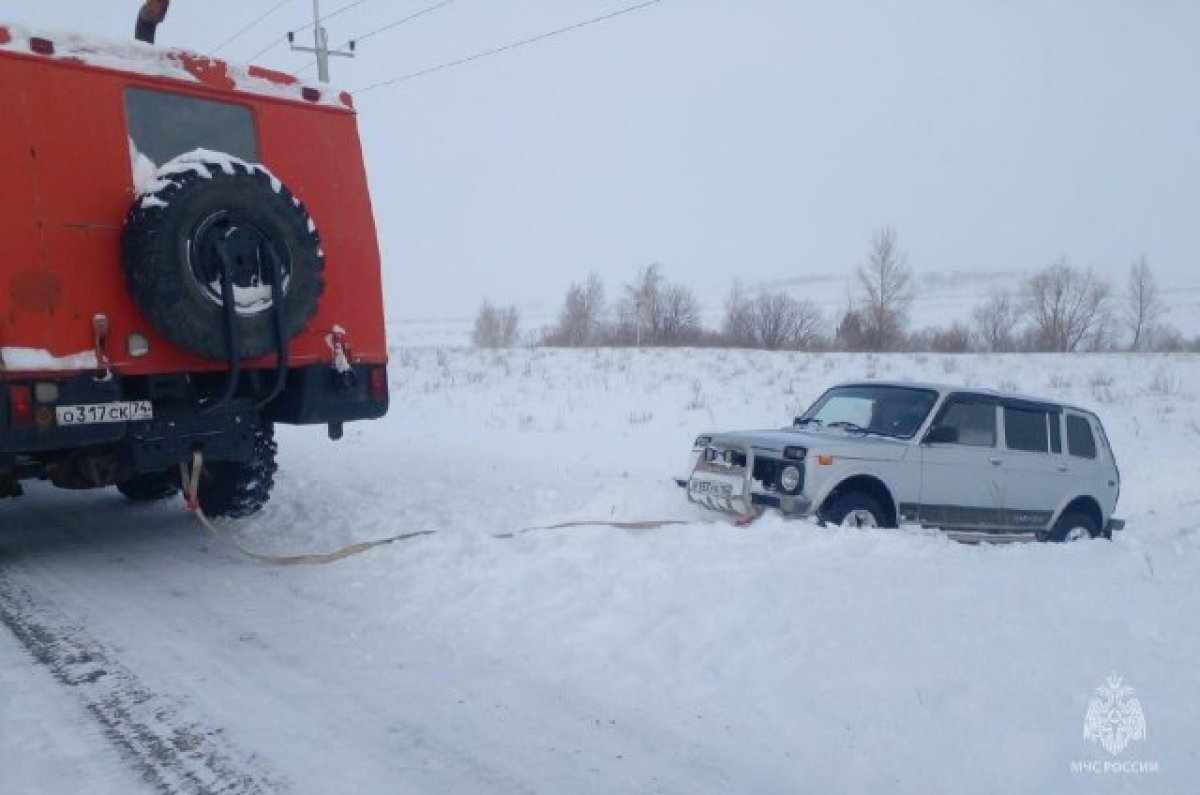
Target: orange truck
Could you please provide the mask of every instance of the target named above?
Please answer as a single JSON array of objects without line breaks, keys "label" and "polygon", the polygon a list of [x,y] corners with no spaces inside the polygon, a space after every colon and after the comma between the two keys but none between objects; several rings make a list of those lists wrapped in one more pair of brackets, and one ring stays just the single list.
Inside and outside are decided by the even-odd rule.
[{"label": "orange truck", "polygon": [[131,500],[159,499],[179,492],[180,464],[200,461],[198,503],[211,516],[245,516],[267,501],[275,472],[274,424],[322,424],[338,439],[344,422],[382,417],[388,408],[387,358],[378,245],[351,96],[301,82],[289,75],[133,41],[102,41],[77,35],[41,33],[0,22],[0,263],[0,496],[18,496],[24,479],[43,479],[69,489],[115,486]]}]

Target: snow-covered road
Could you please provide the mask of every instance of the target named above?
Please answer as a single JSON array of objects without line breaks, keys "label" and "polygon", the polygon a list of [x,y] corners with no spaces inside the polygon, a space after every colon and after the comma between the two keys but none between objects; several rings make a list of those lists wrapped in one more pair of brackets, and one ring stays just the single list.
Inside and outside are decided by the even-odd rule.
[{"label": "snow-covered road", "polygon": [[[436,531],[327,567],[275,567],[255,563],[208,537],[178,503],[131,507],[113,492],[67,493],[36,485],[21,499],[0,503],[0,645],[0,792],[931,792],[1187,792],[1200,785],[1200,758],[1190,734],[1200,722],[1200,585],[1199,367],[1196,357],[811,356],[723,351],[478,351],[396,349],[392,365],[393,410],[384,421],[347,426],[346,440],[333,445],[316,429],[280,428],[281,470],[275,497],[261,516],[222,526],[245,544],[268,553],[316,552],[405,531]],[[1112,543],[994,547],[957,545],[933,533],[835,530],[770,518],[737,530],[689,507],[672,482],[696,433],[714,428],[781,425],[832,381],[874,375],[990,385],[1062,397],[1094,407],[1106,422],[1124,474],[1121,514],[1131,527]],[[1082,737],[1087,700],[1114,672],[1134,689],[1146,717],[1147,737],[1115,757]],[[591,527],[498,535],[560,521],[668,519],[690,522],[647,532]],[[1072,762],[1146,762],[1142,772],[1083,771]]]}]

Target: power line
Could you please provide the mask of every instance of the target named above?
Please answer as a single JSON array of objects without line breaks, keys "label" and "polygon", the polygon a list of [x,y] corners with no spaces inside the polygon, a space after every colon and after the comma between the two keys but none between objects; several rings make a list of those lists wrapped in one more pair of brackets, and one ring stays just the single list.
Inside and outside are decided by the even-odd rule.
[{"label": "power line", "polygon": [[247,58],[246,61],[249,63],[253,62],[261,56],[287,40],[286,36],[283,36],[276,39],[266,47]]},{"label": "power line", "polygon": [[458,66],[525,46],[643,9],[659,3],[664,0],[644,0],[646,1],[604,15],[532,37],[421,70],[369,85],[352,92],[357,95],[379,88],[410,80],[437,72],[453,68]]},{"label": "power line", "polygon": [[268,9],[215,47],[212,51],[214,55],[229,44],[236,40],[250,29],[269,16],[291,0],[279,0]]},{"label": "power line", "polygon": [[435,3],[394,22],[388,24],[362,35],[355,37],[354,41],[357,43],[389,30],[407,23],[427,14],[456,2],[456,0],[441,0]]},{"label": "power line", "polygon": [[[364,4],[368,0],[355,0],[343,6],[342,6],[327,14],[322,16],[322,22],[336,17],[354,8]],[[291,31],[293,33],[297,33],[302,32],[313,27],[315,24],[310,22],[302,26]]]},{"label": "power line", "polygon": [[[346,41],[341,47],[345,47],[352,44],[356,45],[361,42],[376,35],[408,23],[420,17],[456,2],[458,0],[439,0],[439,1],[393,22]],[[296,75],[312,67],[317,62],[313,61],[296,70]]]},{"label": "power line", "polygon": [[[323,20],[331,19],[356,7],[363,5],[368,0],[354,0],[354,2],[349,3],[337,9],[322,17]],[[288,40],[286,35],[278,38],[273,41],[265,47],[249,57],[246,61],[251,62]],[[311,22],[291,30],[292,34],[300,33],[313,27],[314,23]]]}]

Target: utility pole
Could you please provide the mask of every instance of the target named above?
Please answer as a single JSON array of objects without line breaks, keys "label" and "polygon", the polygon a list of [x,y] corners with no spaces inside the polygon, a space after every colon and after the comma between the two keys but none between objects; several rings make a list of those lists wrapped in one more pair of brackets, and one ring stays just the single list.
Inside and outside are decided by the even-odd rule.
[{"label": "utility pole", "polygon": [[349,42],[349,51],[329,50],[328,33],[321,23],[319,0],[313,0],[313,8],[314,20],[313,24],[314,34],[314,48],[295,46],[293,32],[288,32],[288,40],[292,50],[313,53],[317,56],[318,78],[322,83],[330,83],[329,66],[329,56],[354,57],[355,41]]}]

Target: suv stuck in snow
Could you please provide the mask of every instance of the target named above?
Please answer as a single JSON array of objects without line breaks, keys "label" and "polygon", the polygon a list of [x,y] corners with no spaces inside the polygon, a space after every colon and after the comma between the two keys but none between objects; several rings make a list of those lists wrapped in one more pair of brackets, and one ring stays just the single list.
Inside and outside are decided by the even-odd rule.
[{"label": "suv stuck in snow", "polygon": [[940,528],[963,540],[1073,540],[1110,535],[1124,524],[1112,517],[1119,495],[1119,472],[1099,418],[1090,411],[1052,401],[971,388],[926,384],[867,382],[838,385],[826,391],[789,429],[705,434],[695,441],[689,478],[678,480],[694,504],[742,516],[752,516],[765,507],[845,526],[895,527],[904,523]]},{"label": "suv stuck in snow", "polygon": [[203,456],[198,503],[209,515],[240,516],[258,510],[268,497],[275,473],[273,423],[325,424],[336,439],[346,421],[382,417],[388,396],[379,253],[353,107],[348,95],[302,84],[289,75],[134,42],[107,42],[74,35],[46,36],[0,24],[0,232],[0,496],[18,496],[22,479],[41,478],[70,489],[115,486],[131,500],[157,499],[178,491],[179,465]]}]

